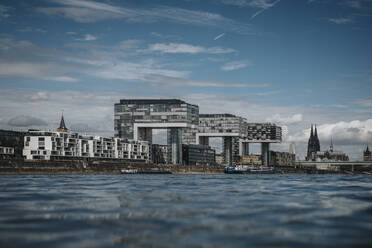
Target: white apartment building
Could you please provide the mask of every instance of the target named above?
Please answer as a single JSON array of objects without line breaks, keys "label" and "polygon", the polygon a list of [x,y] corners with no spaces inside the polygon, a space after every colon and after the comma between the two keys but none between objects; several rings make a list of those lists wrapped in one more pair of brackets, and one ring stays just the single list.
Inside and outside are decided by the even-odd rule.
[{"label": "white apartment building", "polygon": [[78,133],[59,132],[49,131],[29,131],[24,138],[24,143],[23,156],[27,159],[39,159],[43,160],[64,159],[94,158],[134,160],[149,161],[149,143],[146,141],[137,141],[119,138],[106,138],[98,136],[79,135]]}]

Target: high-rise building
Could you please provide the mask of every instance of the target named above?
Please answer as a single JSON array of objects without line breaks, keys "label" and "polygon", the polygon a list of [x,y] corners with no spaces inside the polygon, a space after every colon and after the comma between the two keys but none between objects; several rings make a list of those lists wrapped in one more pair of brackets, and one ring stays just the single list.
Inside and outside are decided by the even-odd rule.
[{"label": "high-rise building", "polygon": [[168,163],[177,164],[182,163],[182,129],[189,128],[199,124],[199,107],[196,105],[190,104],[178,99],[121,99],[119,103],[116,103],[114,107],[115,137],[130,139],[148,141],[151,145],[152,141],[152,129],[167,129],[167,140],[168,150],[167,148]]},{"label": "high-rise building", "polygon": [[[175,126],[177,124],[190,124],[199,125],[199,109],[197,105],[193,105],[177,99],[121,99],[119,103],[115,103],[114,110],[114,117],[115,137],[131,139],[136,139],[136,132],[139,131],[138,136],[147,136],[138,138],[144,138],[148,141],[151,141],[151,129],[158,128],[162,128],[166,129]],[[134,130],[137,128],[142,130]]]},{"label": "high-rise building", "polygon": [[319,151],[320,151],[320,144],[317,132],[317,128],[315,124],[315,131],[314,133],[313,126],[312,124],[311,126],[311,130],[310,137],[308,141],[308,145],[307,154],[306,160],[312,160],[314,159],[314,155]]}]

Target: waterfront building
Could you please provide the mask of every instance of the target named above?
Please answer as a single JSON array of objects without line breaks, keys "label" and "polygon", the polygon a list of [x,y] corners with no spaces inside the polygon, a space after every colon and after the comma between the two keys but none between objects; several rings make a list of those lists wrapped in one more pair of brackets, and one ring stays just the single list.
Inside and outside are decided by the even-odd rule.
[{"label": "waterfront building", "polygon": [[335,151],[334,149],[333,142],[331,139],[331,144],[329,150],[325,151],[320,151],[313,154],[313,157],[315,161],[349,161],[349,158],[344,152],[340,151]]},{"label": "waterfront building", "polygon": [[316,159],[314,157],[316,153],[320,151],[320,144],[317,132],[317,128],[315,124],[315,133],[313,130],[313,125],[311,125],[311,130],[310,137],[308,141],[307,155],[306,158],[307,161]]},{"label": "waterfront building", "polygon": [[76,159],[99,159],[103,160],[106,159],[110,160],[112,159],[133,160],[148,161],[149,155],[149,144],[145,141],[138,141],[116,138],[106,138],[98,136],[91,136],[81,135],[77,133],[58,132],[50,131],[29,131],[24,138],[24,145],[23,154],[26,159],[53,160]]},{"label": "waterfront building", "polygon": [[372,161],[372,153],[369,149],[368,145],[365,151],[363,151],[363,160],[366,161]]},{"label": "waterfront building", "polygon": [[325,151],[320,151],[320,144],[317,132],[317,128],[315,124],[315,129],[313,129],[313,125],[311,125],[311,129],[310,136],[308,143],[308,147],[306,159],[308,161],[349,161],[349,157],[344,153],[341,151],[335,151],[334,148],[332,138],[329,150]]},{"label": "waterfront building", "polygon": [[182,128],[191,128],[199,123],[199,107],[177,99],[121,99],[120,102],[114,105],[114,115],[115,137],[122,138],[148,141],[151,145],[152,141],[152,129],[167,129],[168,139],[167,137],[168,147],[168,162],[173,164],[182,163]]},{"label": "waterfront building", "polygon": [[244,165],[253,165],[258,166],[262,164],[262,162],[261,155],[245,155],[241,156],[241,158],[240,163]]},{"label": "waterfront building", "polygon": [[152,157],[151,155],[152,161],[152,163],[157,164],[166,164],[168,159],[167,151],[168,147],[167,145],[152,144],[151,147]]},{"label": "waterfront building", "polygon": [[118,159],[130,161],[149,161],[149,145],[147,141],[136,141],[128,139],[114,138],[108,138],[96,136],[81,135],[77,133],[70,133],[66,127],[63,116],[62,117],[58,131],[36,131],[29,130],[24,136],[24,142],[23,155],[26,159],[53,160],[71,160],[75,159],[94,160],[113,160]]},{"label": "waterfront building", "polygon": [[16,131],[4,130],[0,130],[0,146],[3,147],[12,148],[13,152],[13,157],[16,158],[22,158],[22,154],[24,142],[24,138],[25,132]]},{"label": "waterfront building", "polygon": [[189,165],[206,164],[214,164],[216,163],[215,156],[215,150],[211,148],[211,147],[207,145],[188,144],[183,144],[182,147],[183,155],[182,153],[183,160],[183,164]]},{"label": "waterfront building", "polygon": [[269,160],[269,143],[277,143],[281,142],[281,128],[272,123],[248,123],[246,119],[242,117],[229,114],[199,114],[199,125],[194,127],[193,129],[183,129],[183,139],[186,144],[198,144],[209,145],[209,137],[221,137],[223,140],[223,152],[224,164],[230,165],[234,162],[236,163],[240,161],[241,156],[249,155],[249,143],[262,143],[262,155],[264,159],[262,160],[265,165]]},{"label": "waterfront building", "polygon": [[215,160],[217,164],[221,164],[220,165],[224,163],[224,161],[223,154],[216,154],[215,156]]},{"label": "waterfront building", "polygon": [[270,165],[273,166],[294,166],[295,164],[296,158],[295,154],[287,152],[270,151]]},{"label": "waterfront building", "polygon": [[151,145],[152,141],[152,129],[167,129],[167,144],[168,148],[167,153],[168,157],[167,162],[171,164],[175,164],[182,163],[182,144],[209,145],[209,137],[221,137],[223,140],[223,151],[224,163],[228,165],[238,161],[240,156],[249,154],[249,143],[262,143],[262,161],[267,166],[269,162],[269,143],[281,143],[281,128],[272,123],[248,123],[246,119],[241,117],[230,114],[199,114],[199,107],[177,99],[123,99],[114,105],[115,133],[115,137],[148,141]]}]

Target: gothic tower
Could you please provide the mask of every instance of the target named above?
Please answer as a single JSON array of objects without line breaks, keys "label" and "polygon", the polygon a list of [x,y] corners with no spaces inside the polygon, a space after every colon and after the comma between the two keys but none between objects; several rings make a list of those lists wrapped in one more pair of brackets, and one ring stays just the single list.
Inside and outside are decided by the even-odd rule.
[{"label": "gothic tower", "polygon": [[320,151],[320,144],[317,132],[317,128],[315,124],[315,132],[314,137],[315,135],[314,139],[315,147],[315,152]]},{"label": "gothic tower", "polygon": [[316,124],[315,126],[315,130],[314,132],[313,125],[311,125],[311,130],[310,137],[308,141],[308,145],[307,154],[306,160],[312,160],[312,154],[317,153],[315,152],[320,151],[320,144],[317,132]]}]

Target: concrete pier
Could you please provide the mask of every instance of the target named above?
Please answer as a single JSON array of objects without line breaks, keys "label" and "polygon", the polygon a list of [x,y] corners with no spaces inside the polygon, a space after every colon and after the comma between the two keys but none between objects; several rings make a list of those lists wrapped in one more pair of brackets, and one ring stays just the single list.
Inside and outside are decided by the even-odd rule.
[{"label": "concrete pier", "polygon": [[262,165],[266,167],[268,167],[270,163],[270,153],[269,151],[270,143],[261,143],[261,149],[262,161]]},{"label": "concrete pier", "polygon": [[225,162],[228,166],[232,166],[232,137],[223,137],[223,142],[224,154],[224,158]]},{"label": "concrete pier", "polygon": [[239,156],[248,156],[249,154],[249,144],[250,143],[246,142],[239,141]]},{"label": "concrete pier", "polygon": [[181,164],[182,162],[182,129],[180,128],[169,128],[167,131],[167,135],[168,155],[168,163],[173,164]]}]

